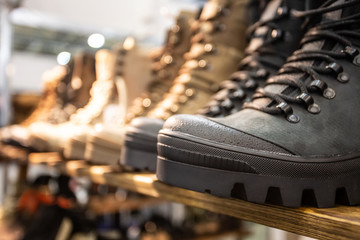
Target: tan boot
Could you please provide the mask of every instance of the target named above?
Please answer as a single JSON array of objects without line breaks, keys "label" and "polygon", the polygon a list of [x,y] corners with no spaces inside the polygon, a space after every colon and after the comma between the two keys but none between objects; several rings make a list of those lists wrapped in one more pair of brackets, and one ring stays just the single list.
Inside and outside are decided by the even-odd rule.
[{"label": "tan boot", "polygon": [[90,88],[95,79],[95,70],[94,66],[95,62],[94,55],[82,53],[77,55],[70,61],[68,65],[62,66],[57,66],[50,70],[46,71],[43,75],[44,88],[41,99],[37,107],[30,116],[19,125],[13,125],[1,129],[1,140],[6,143],[10,143],[23,146],[28,148],[29,132],[28,126],[36,122],[45,122],[55,124],[61,123],[67,121],[70,115],[76,111],[76,109],[83,107],[88,101],[90,96],[89,93]]},{"label": "tan boot", "polygon": [[[104,64],[99,63],[99,72],[104,73],[101,75],[111,74],[105,82],[100,81],[103,77],[99,76],[99,80],[99,86],[95,87],[92,94],[92,98],[87,107],[78,111],[78,113],[71,117],[71,123],[85,123],[86,127],[86,131],[81,131],[71,136],[64,145],[64,157],[71,159],[85,159],[102,164],[109,164],[118,163],[119,159],[122,140],[124,134],[122,129],[129,99],[133,98],[134,93],[144,88],[150,77],[150,70],[149,59],[145,56],[141,49],[136,46],[133,38],[130,37],[125,40],[121,47],[116,47],[112,58],[109,51],[104,55],[109,59],[98,60]],[[130,86],[137,86],[136,90],[129,90]],[[141,67],[141,71],[134,68],[134,65]]]},{"label": "tan boot", "polygon": [[205,5],[200,15],[200,19],[192,24],[192,28],[195,33],[192,39],[191,49],[185,56],[186,61],[181,68],[170,89],[166,94],[162,101],[143,118],[134,119],[131,124],[127,127],[123,151],[121,160],[123,164],[137,168],[146,169],[153,171],[156,169],[156,160],[157,152],[156,148],[157,138],[157,134],[166,119],[175,114],[183,113],[192,114],[205,105],[218,88],[220,83],[236,70],[237,66],[244,54],[244,49],[247,43],[245,31],[248,26],[247,19],[247,0],[210,0]]},{"label": "tan boot", "polygon": [[179,70],[185,61],[183,56],[190,48],[191,31],[190,26],[194,21],[196,15],[192,12],[182,11],[177,18],[176,23],[168,32],[164,46],[161,50],[154,53],[152,57],[154,61],[153,66],[153,79],[149,84],[146,91],[141,94],[138,98],[136,98],[128,112],[126,122],[129,123],[134,117],[144,116],[162,100],[164,94],[167,92],[171,85]]}]

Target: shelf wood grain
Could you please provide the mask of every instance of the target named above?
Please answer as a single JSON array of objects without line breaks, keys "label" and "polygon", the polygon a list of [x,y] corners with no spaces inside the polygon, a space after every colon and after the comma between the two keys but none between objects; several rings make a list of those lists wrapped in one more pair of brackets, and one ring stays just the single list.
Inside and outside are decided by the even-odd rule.
[{"label": "shelf wood grain", "polygon": [[[83,176],[91,178],[94,182],[116,186],[150,196],[161,198],[165,200],[177,202],[242,219],[302,235],[320,239],[360,239],[360,207],[338,206],[334,208],[321,209],[305,207],[299,208],[290,208],[272,205],[266,205],[256,204],[236,199],[227,199],[216,197],[206,193],[200,193],[172,186],[167,185],[158,181],[155,174],[147,173],[122,172],[120,168],[105,166],[98,166],[90,165],[84,161],[63,161],[59,155],[58,160],[54,165],[54,156],[53,154],[49,164],[72,176]],[[45,155],[38,153],[36,154],[30,154],[29,159],[31,163],[37,163],[48,164]],[[38,160],[43,158],[43,162]]]}]

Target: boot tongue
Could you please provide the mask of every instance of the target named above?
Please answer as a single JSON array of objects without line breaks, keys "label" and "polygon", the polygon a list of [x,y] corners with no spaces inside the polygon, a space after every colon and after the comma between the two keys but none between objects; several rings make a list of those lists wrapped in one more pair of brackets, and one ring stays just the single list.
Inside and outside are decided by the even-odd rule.
[{"label": "boot tongue", "polygon": [[[266,21],[273,18],[276,14],[276,10],[280,7],[281,3],[281,0],[274,0],[276,1],[271,1],[267,6],[262,15],[260,21]],[[252,52],[259,48],[259,47],[263,45],[264,39],[260,38],[253,38],[250,42],[246,50],[246,52]],[[264,26],[257,29],[256,28],[255,34],[260,36],[266,34],[269,28],[266,26]]]},{"label": "boot tongue", "polygon": [[[342,12],[342,17],[346,17],[354,15],[359,13],[360,11],[360,4],[358,4],[356,5],[351,7],[345,8]],[[343,0],[343,1],[340,2],[347,2]]]},{"label": "boot tongue", "polygon": [[[352,8],[347,8],[343,11],[342,9],[323,14],[321,18],[319,18],[320,22],[324,22],[335,21],[339,20],[345,16],[349,16],[359,12],[359,5],[355,10]],[[312,42],[303,45],[301,49],[304,50],[317,50],[325,48],[329,48],[328,47],[324,40],[319,40],[321,41]],[[273,93],[282,93],[285,91],[289,93],[293,91],[288,91],[288,86],[281,85],[277,84],[272,84],[265,87],[265,91]],[[264,106],[269,105],[272,101],[271,99],[263,98],[259,98],[261,99],[256,99],[252,102],[259,106]],[[347,1],[348,0],[338,0],[329,6],[333,6],[341,4]],[[323,1],[309,1],[312,2],[318,2],[316,3],[311,3],[314,4],[320,5],[319,2],[325,2]],[[299,79],[304,74],[296,74]],[[328,45],[332,46],[334,45],[330,44]],[[309,62],[310,64],[313,62]]]},{"label": "boot tongue", "polygon": [[[277,15],[279,7],[287,7],[287,8],[299,11],[309,10],[318,8],[322,4],[327,0],[319,0],[315,1],[311,0],[274,0],[269,2],[266,8],[262,14],[261,21],[266,21],[273,18]],[[250,42],[246,50],[247,53],[250,53],[261,47],[266,40],[262,38],[253,38]],[[257,28],[254,35],[259,36],[266,34],[269,29],[268,25]],[[281,25],[286,29],[290,28],[286,22]],[[282,46],[282,50],[288,48],[291,46]]]}]

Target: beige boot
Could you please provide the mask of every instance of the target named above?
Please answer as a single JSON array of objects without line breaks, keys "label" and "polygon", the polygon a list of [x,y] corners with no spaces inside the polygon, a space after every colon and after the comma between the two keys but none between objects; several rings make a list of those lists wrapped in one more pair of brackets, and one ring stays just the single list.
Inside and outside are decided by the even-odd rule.
[{"label": "beige boot", "polygon": [[[194,20],[194,13],[184,11],[180,13],[175,25],[169,30],[164,47],[160,51],[156,51],[152,56],[154,62],[152,67],[153,75],[151,80],[146,89],[132,104],[129,110],[125,121],[128,122],[136,116],[144,115],[160,101],[163,95],[170,87],[175,76],[182,65],[185,61],[183,57],[184,53],[189,50],[191,33],[190,29],[190,25]],[[124,125],[115,126],[103,124],[104,125],[97,125],[91,133],[87,136],[87,140],[85,154],[84,158],[93,162],[111,164],[119,162],[120,152],[123,142],[123,138],[124,134],[123,129]],[[132,74],[134,80],[125,72],[136,72],[140,73],[144,71],[144,67],[137,65],[133,65],[136,71],[129,71],[125,61],[124,66],[124,77],[128,87],[128,99],[131,98],[130,93],[139,92],[142,86],[137,86],[132,82],[138,82],[142,80],[142,76]],[[127,58],[128,62],[132,60]],[[79,140],[75,144],[79,144]],[[130,54],[127,55],[131,58]]]},{"label": "beige boot", "polygon": [[102,121],[102,116],[104,109],[108,104],[113,102],[116,103],[118,102],[114,79],[115,59],[115,55],[111,52],[107,50],[101,50],[96,53],[96,73],[97,79],[94,83],[90,91],[90,99],[88,103],[85,107],[79,109],[70,117],[70,121],[60,124],[51,124],[44,122],[37,122],[30,125],[29,128],[31,132],[31,146],[40,151],[60,151],[68,140],[73,136],[87,132],[91,130],[93,125]]},{"label": "beige boot", "polygon": [[[93,94],[93,106],[88,108],[90,114],[99,111],[100,115],[94,118],[85,117],[89,114],[82,114],[87,120],[78,119],[79,115],[72,116],[72,121],[79,122],[84,122],[88,121],[88,126],[91,126],[91,130],[73,135],[66,143],[64,149],[64,156],[70,159],[85,159],[102,164],[110,164],[117,163],[119,159],[123,133],[122,127],[127,110],[128,102],[132,99],[134,94],[144,88],[150,77],[150,58],[146,57],[140,48],[135,45],[135,40],[129,36],[124,42],[121,47],[115,47],[114,60],[106,60],[106,66],[112,65],[114,69],[106,69],[100,70],[106,73],[112,73],[110,84],[104,93]],[[129,90],[130,86],[137,86],[136,90]],[[140,71],[133,66],[142,67]],[[109,98],[103,96],[106,91]],[[82,111],[87,112],[86,107]],[[104,102],[98,106],[100,101]],[[88,119],[92,119],[89,123]]]}]

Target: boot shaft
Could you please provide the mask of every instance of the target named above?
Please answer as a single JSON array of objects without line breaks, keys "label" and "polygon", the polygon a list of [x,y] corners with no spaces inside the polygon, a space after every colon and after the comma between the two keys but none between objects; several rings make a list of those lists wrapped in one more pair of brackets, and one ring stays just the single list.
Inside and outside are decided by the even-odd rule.
[{"label": "boot shaft", "polygon": [[[239,65],[238,70],[231,75],[229,80],[223,82],[220,87],[218,93],[213,96],[205,108],[201,109],[198,113],[211,117],[223,117],[241,110],[243,103],[250,101],[257,87],[263,87],[267,78],[276,74],[280,67],[286,62],[286,58],[295,50],[299,47],[300,41],[304,34],[303,24],[305,19],[293,14],[294,11],[302,11],[316,8],[322,1],[313,1],[287,0],[288,1],[277,0],[267,1],[267,3],[259,20],[247,29],[247,33],[250,40],[249,44],[246,49],[246,55]],[[259,9],[263,8],[261,2],[256,4]]]},{"label": "boot shaft", "polygon": [[210,43],[219,44],[238,49],[244,49],[247,43],[245,38],[243,36],[247,26],[249,25],[249,16],[247,9],[248,0],[209,0],[204,6],[199,19],[193,26],[196,35],[193,38],[193,43],[197,42],[202,43]]},{"label": "boot shaft", "polygon": [[153,60],[154,62],[152,68],[153,74],[153,78],[147,87],[147,91],[143,92],[139,97],[135,99],[127,114],[126,121],[128,123],[134,118],[140,116],[144,116],[159,102],[170,87],[180,68],[185,61],[183,56],[189,49],[191,44],[190,41],[192,32],[190,26],[193,22],[195,18],[195,14],[191,12],[182,11],[177,18],[175,25],[171,27],[167,34],[164,47],[153,55]]},{"label": "boot shaft", "polygon": [[160,103],[148,114],[148,117],[166,119],[175,113],[195,113],[200,107],[204,106],[211,95],[218,87],[219,83],[235,70],[238,63],[242,57],[246,42],[245,31],[248,25],[247,22],[246,8],[248,1],[240,0],[211,0],[205,4],[199,19],[192,24],[192,29],[194,33],[191,42],[192,44],[189,52],[184,55],[186,61],[181,68],[171,88]]}]

